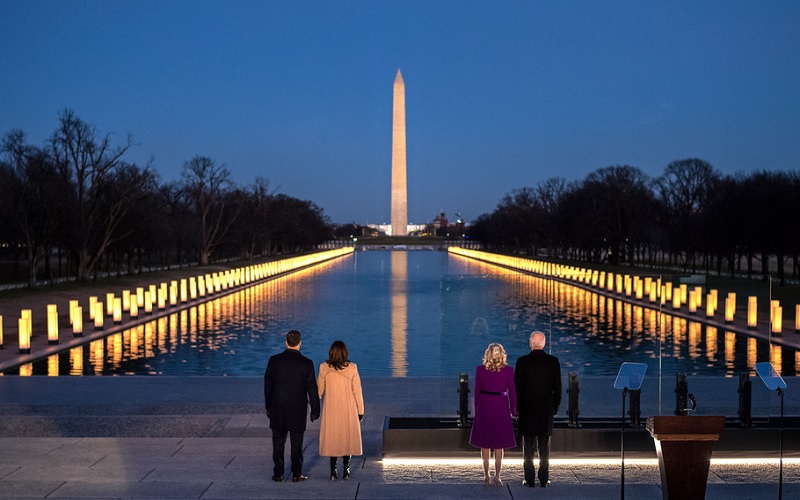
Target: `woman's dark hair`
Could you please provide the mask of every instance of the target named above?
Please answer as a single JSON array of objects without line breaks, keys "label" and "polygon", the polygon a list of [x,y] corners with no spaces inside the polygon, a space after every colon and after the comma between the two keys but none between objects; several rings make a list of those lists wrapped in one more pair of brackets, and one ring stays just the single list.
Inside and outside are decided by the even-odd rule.
[{"label": "woman's dark hair", "polygon": [[350,365],[350,362],[348,358],[348,352],[346,344],[342,341],[336,339],[332,344],[329,350],[329,355],[326,361],[327,364],[337,370],[340,370]]}]

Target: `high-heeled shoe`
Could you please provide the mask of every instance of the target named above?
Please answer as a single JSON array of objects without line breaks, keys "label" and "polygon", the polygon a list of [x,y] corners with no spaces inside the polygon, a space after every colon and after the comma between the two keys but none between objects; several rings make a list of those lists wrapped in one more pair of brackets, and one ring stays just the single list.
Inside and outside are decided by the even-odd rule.
[{"label": "high-heeled shoe", "polygon": [[343,459],[343,480],[349,480],[350,478],[350,456],[344,456]]},{"label": "high-heeled shoe", "polygon": [[330,480],[335,482],[338,478],[337,471],[337,458],[335,457],[331,457],[330,460]]}]

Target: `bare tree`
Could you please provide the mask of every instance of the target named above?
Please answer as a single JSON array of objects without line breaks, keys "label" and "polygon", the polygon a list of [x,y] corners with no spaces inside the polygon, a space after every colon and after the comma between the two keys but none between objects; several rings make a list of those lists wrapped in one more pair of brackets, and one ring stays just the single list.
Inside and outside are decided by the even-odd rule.
[{"label": "bare tree", "polygon": [[121,185],[115,197],[107,196],[107,192],[114,184],[116,175],[121,167],[121,158],[132,144],[129,136],[124,146],[113,148],[108,135],[101,136],[95,128],[82,120],[71,110],[66,110],[60,115],[59,126],[50,140],[51,153],[58,168],[73,184],[72,235],[71,246],[76,258],[76,278],[80,281],[87,280],[109,245],[114,241],[116,228],[125,215],[130,193],[135,186]]},{"label": "bare tree", "polygon": [[199,257],[200,265],[208,265],[213,250],[223,241],[229,228],[240,212],[242,204],[235,201],[231,203],[229,193],[233,188],[229,170],[224,165],[217,165],[214,159],[201,156],[197,156],[184,164],[182,175],[183,181],[182,187],[195,217],[199,224]]},{"label": "bare tree", "polygon": [[53,163],[43,150],[27,144],[23,131],[14,130],[5,137],[0,148],[9,157],[9,162],[0,168],[0,197],[3,201],[2,210],[24,240],[27,253],[28,273],[28,285],[31,289],[36,286],[38,269],[48,250],[54,243],[54,235],[60,221],[59,216],[63,209],[63,193],[68,186],[65,179],[59,175]]}]

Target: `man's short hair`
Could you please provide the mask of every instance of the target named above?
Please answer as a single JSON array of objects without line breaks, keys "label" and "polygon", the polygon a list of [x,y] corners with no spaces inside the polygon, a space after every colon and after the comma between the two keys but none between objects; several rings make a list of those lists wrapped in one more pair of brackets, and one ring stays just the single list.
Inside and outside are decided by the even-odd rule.
[{"label": "man's short hair", "polygon": [[299,331],[295,330],[290,330],[286,335],[286,342],[289,347],[295,347],[299,345],[301,341],[301,335]]},{"label": "man's short hair", "polygon": [[539,331],[535,331],[530,334],[529,340],[530,348],[533,350],[539,349],[543,349],[546,343],[546,337],[543,332]]}]

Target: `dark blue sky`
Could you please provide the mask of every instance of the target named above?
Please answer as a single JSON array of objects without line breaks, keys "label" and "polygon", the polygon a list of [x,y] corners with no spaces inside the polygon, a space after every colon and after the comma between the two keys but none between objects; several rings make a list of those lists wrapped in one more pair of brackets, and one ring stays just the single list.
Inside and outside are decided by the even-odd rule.
[{"label": "dark blue sky", "polygon": [[42,144],[56,127],[58,113],[67,107],[121,143],[129,132],[137,144],[125,159],[144,164],[150,157],[164,180],[178,179],[183,163],[196,155],[209,156],[228,166],[238,184],[250,184],[259,175],[279,192],[316,202],[334,222],[385,223],[389,220],[392,84],[399,67],[406,83],[409,219],[416,224],[429,221],[441,210],[461,213],[468,222],[492,210],[505,193],[557,176],[578,181],[597,168],[628,163],[655,177],[673,160],[700,156],[721,171],[800,170],[800,2],[704,1],[611,2],[325,1],[306,2],[74,1],[0,0],[0,134],[21,127],[33,144]]}]

